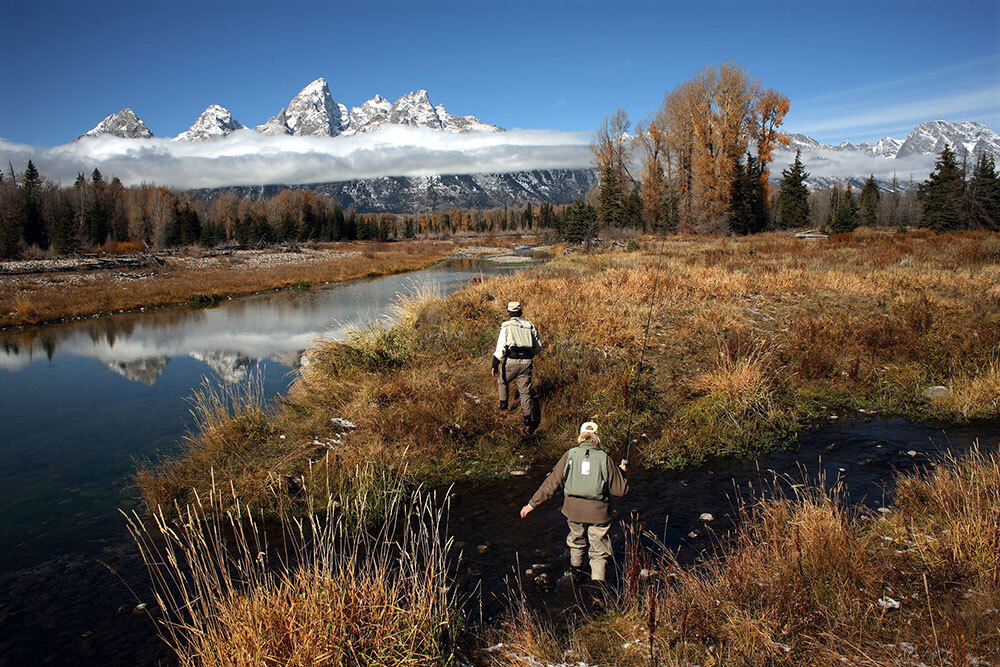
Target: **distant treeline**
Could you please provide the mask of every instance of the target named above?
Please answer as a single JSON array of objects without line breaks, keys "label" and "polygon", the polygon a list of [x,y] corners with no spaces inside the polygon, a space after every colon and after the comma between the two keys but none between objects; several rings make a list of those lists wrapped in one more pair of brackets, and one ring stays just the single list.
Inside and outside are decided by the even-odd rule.
[{"label": "distant treeline", "polygon": [[[708,67],[667,94],[661,107],[636,126],[633,138],[629,139],[630,120],[622,108],[605,119],[593,138],[592,149],[600,183],[594,200],[596,207],[595,227],[630,227],[651,231],[749,234],[769,229],[821,227],[833,232],[849,231],[860,225],[918,225],[942,231],[965,228],[1000,229],[1000,188],[992,155],[982,155],[974,165],[958,165],[953,152],[945,146],[929,179],[904,193],[895,178],[887,194],[881,191],[872,175],[858,194],[848,187],[810,193],[805,184],[808,175],[799,155],[783,173],[778,191],[771,188],[768,167],[776,146],[788,144],[788,137],[778,131],[790,106],[787,96],[765,87],[738,65],[728,62],[718,67]],[[628,171],[637,159],[643,168],[638,178]]]},{"label": "distant treeline", "polygon": [[[763,88],[734,65],[724,65],[718,70],[707,70],[669,94],[657,114],[638,125],[634,139],[628,139],[629,120],[622,109],[604,120],[592,146],[601,182],[590,194],[570,205],[532,204],[483,210],[458,208],[416,215],[358,213],[342,207],[329,196],[289,188],[266,200],[225,194],[206,202],[193,192],[146,185],[125,187],[117,177],[108,181],[96,168],[89,178],[82,173],[69,188],[44,179],[30,160],[22,173],[0,174],[0,258],[16,258],[29,249],[65,254],[123,247],[160,249],[177,246],[235,244],[247,246],[296,241],[388,240],[471,232],[540,231],[570,241],[586,241],[605,229],[640,230],[649,233],[752,233],[772,229],[819,227],[831,232],[847,232],[861,225],[925,226],[940,231],[970,228],[1000,230],[1000,182],[992,155],[982,155],[974,165],[958,164],[952,150],[946,145],[927,180],[916,187],[901,188],[895,179],[887,192],[880,189],[872,175],[856,195],[849,186],[809,192],[805,184],[809,175],[799,156],[783,173],[778,189],[771,188],[767,166],[774,146],[785,140],[777,131],[788,105],[782,94]],[[641,151],[642,175],[637,180],[628,172],[635,149]],[[695,122],[694,108],[708,120]]]},{"label": "distant treeline", "polygon": [[469,232],[493,233],[546,227],[581,239],[584,231],[563,230],[567,207],[547,204],[487,209],[453,209],[418,215],[358,214],[352,208],[344,209],[331,198],[305,190],[284,190],[271,198],[257,199],[226,194],[206,202],[193,192],[146,185],[125,187],[117,177],[107,180],[96,168],[89,178],[81,173],[72,186],[64,187],[45,179],[30,160],[22,174],[12,168],[0,178],[0,258],[20,257],[28,248],[65,254],[121,248],[123,243],[139,248],[162,249],[176,246],[236,244],[247,246],[299,241],[386,240]]}]

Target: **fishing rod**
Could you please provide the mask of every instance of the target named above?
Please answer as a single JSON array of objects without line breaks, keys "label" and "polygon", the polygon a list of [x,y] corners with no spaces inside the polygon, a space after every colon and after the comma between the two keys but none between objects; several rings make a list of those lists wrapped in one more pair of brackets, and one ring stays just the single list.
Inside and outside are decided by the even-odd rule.
[{"label": "fishing rod", "polygon": [[629,410],[629,419],[626,434],[626,454],[622,463],[628,462],[632,445],[631,432],[634,420],[634,411],[638,393],[638,388],[641,375],[649,336],[650,326],[658,288],[658,281],[662,263],[663,250],[666,238],[665,234],[661,237],[653,288],[645,328],[639,363],[636,373],[636,377],[632,392],[631,403]]}]

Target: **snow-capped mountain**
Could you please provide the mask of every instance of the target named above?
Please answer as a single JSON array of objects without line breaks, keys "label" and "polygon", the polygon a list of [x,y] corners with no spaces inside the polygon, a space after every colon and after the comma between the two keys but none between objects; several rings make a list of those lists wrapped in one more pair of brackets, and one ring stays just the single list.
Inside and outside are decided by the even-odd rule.
[{"label": "snow-capped mountain", "polygon": [[568,204],[583,196],[597,184],[597,172],[592,169],[559,169],[487,174],[422,176],[418,177],[385,177],[339,182],[293,185],[269,185],[206,189],[197,193],[207,201],[227,192],[240,197],[263,198],[274,196],[284,189],[308,190],[329,196],[345,208],[353,205],[358,212],[366,213],[379,212],[402,213],[424,212],[455,207],[485,208],[523,205],[526,201]]},{"label": "snow-capped mountain", "polygon": [[326,78],[320,77],[309,84],[289,102],[288,106],[282,109],[277,116],[271,118],[265,123],[255,128],[258,132],[269,135],[286,134],[298,136],[335,136],[341,134],[344,128],[344,114],[346,107],[339,105],[333,100]]},{"label": "snow-capped mountain", "polygon": [[226,136],[236,130],[244,129],[244,126],[233,118],[229,110],[219,105],[213,104],[206,109],[189,129],[175,137],[175,141],[203,141]]},{"label": "snow-capped mountain", "polygon": [[987,126],[971,121],[956,123],[938,120],[922,123],[912,130],[900,147],[897,156],[901,158],[910,155],[925,153],[940,153],[946,143],[951,147],[959,160],[968,157],[971,162],[979,158],[981,154],[992,152],[995,156],[1000,157],[1000,136]]},{"label": "snow-capped mountain", "polygon": [[108,368],[128,379],[148,386],[152,386],[164,370],[169,361],[168,357],[163,356],[129,361],[113,361],[105,363]]},{"label": "snow-capped mountain", "polygon": [[405,94],[393,103],[379,95],[352,109],[349,115],[349,122],[343,134],[361,134],[375,130],[387,124],[407,125],[451,132],[503,132],[503,128],[483,122],[474,116],[460,116],[449,114],[443,105],[433,106],[426,90],[421,89]]},{"label": "snow-capped mountain", "polygon": [[190,352],[189,357],[203,362],[211,368],[226,382],[237,383],[246,380],[249,372],[255,363],[255,360],[240,352],[236,352],[213,350],[215,351]]},{"label": "snow-capped mountain", "polygon": [[801,150],[805,153],[821,150],[856,152],[874,157],[893,158],[904,158],[912,155],[940,153],[946,143],[950,146],[960,160],[968,155],[971,162],[984,153],[991,153],[1000,158],[1000,136],[987,126],[971,121],[957,123],[938,120],[923,123],[912,130],[904,140],[888,137],[882,139],[874,145],[864,143],[854,144],[846,140],[835,146],[823,144],[803,134],[791,134],[788,150]]},{"label": "snow-capped mountain", "polygon": [[111,135],[123,138],[152,138],[153,134],[140,118],[130,108],[126,108],[121,111],[110,115],[105,118],[93,128],[77,138],[105,135]]}]

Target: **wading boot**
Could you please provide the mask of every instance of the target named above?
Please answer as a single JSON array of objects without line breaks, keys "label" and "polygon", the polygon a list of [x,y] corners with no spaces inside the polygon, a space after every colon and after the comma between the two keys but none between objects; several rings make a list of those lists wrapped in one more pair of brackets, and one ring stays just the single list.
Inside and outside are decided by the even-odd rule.
[{"label": "wading boot", "polygon": [[537,427],[537,425],[531,417],[524,417],[524,435],[530,435],[534,433]]},{"label": "wading boot", "polygon": [[499,410],[504,411],[508,409],[508,401],[506,400],[501,400],[499,403]]}]

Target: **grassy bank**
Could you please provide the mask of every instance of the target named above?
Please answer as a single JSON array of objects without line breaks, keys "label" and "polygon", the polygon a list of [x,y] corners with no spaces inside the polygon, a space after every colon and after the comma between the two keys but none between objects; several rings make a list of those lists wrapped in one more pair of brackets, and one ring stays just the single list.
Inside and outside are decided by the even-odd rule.
[{"label": "grassy bank", "polygon": [[[318,469],[334,478],[364,462],[377,461],[426,481],[502,475],[527,462],[557,458],[582,420],[592,418],[602,425],[602,437],[620,450],[634,401],[634,457],[649,464],[681,466],[715,455],[745,455],[778,445],[793,430],[815,418],[833,418],[846,409],[949,421],[1000,416],[1000,236],[983,233],[948,234],[863,232],[805,241],[773,233],[748,238],[667,240],[659,272],[656,240],[639,250],[561,256],[543,267],[470,285],[445,299],[429,295],[404,305],[404,317],[397,327],[359,332],[349,341],[316,346],[291,392],[271,411],[258,407],[209,420],[178,458],[140,472],[140,485],[150,506],[188,497],[191,488],[207,488],[212,470],[257,505],[287,505],[302,501],[294,491]],[[518,434],[519,415],[499,413],[488,361],[507,300],[521,300],[547,344],[536,365],[535,385],[544,407],[538,436],[525,439]],[[657,295],[641,384],[634,384],[654,282]],[[933,384],[947,386],[948,396],[927,399],[922,391]],[[357,427],[345,429],[335,418],[346,418]]]},{"label": "grassy bank", "polygon": [[382,476],[365,467],[357,477],[369,479],[327,512],[299,521],[284,516],[281,535],[268,531],[252,509],[237,502],[228,490],[213,489],[193,505],[160,511],[146,520],[134,514],[129,519],[129,529],[151,574],[157,609],[163,613],[156,625],[183,665],[209,667],[340,665],[426,666],[451,664],[462,619],[449,586],[450,542],[443,540],[444,513],[428,497],[406,492],[399,475]]},{"label": "grassy bank", "polygon": [[[850,511],[837,489],[804,488],[791,497],[767,500],[745,508],[739,529],[714,557],[694,568],[681,567],[666,554],[655,555],[632,550],[624,584],[606,612],[589,617],[568,632],[554,630],[529,613],[513,614],[493,642],[502,643],[502,649],[481,655],[481,663],[499,665],[591,664],[623,667],[651,665],[729,665],[736,667],[850,665],[990,665],[1000,653],[1000,631],[997,619],[1000,597],[1000,461],[977,452],[963,459],[947,461],[925,477],[904,477],[899,482],[895,504],[888,513]],[[654,576],[641,579],[640,568],[652,568]]]},{"label": "grassy bank", "polygon": [[185,304],[200,306],[212,305],[225,298],[265,291],[380,276],[419,269],[439,260],[456,248],[454,244],[430,242],[402,242],[398,243],[350,243],[324,244],[323,248],[290,254],[267,251],[239,252],[229,256],[206,259],[196,256],[172,258],[161,268],[79,272],[56,272],[0,277],[0,328],[41,324],[113,312]]}]

